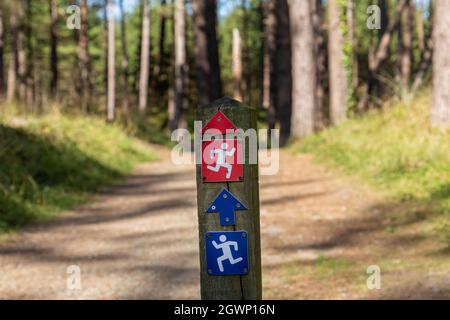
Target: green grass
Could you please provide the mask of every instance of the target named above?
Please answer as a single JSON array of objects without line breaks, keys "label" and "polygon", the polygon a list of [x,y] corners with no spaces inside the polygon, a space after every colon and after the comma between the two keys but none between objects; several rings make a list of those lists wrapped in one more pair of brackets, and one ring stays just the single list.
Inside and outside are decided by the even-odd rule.
[{"label": "green grass", "polygon": [[450,226],[449,222],[450,214],[450,130],[444,131],[430,128],[428,115],[431,103],[431,95],[428,91],[416,97],[409,105],[398,103],[386,106],[383,111],[375,112],[364,117],[349,120],[337,127],[331,128],[293,145],[292,150],[297,153],[312,153],[319,162],[340,168],[347,174],[356,175],[371,185],[388,192],[396,199],[402,201],[417,201],[430,204],[434,211],[442,213],[439,227],[445,231],[447,239],[450,243]]},{"label": "green grass", "polygon": [[86,201],[91,193],[96,191],[100,187],[116,181],[131,171],[136,164],[156,159],[154,152],[145,144],[129,135],[120,126],[107,124],[100,118],[78,116],[74,115],[70,116],[54,113],[41,117],[0,116],[0,233],[16,229],[32,222],[45,220],[55,216],[62,211],[69,209]]}]

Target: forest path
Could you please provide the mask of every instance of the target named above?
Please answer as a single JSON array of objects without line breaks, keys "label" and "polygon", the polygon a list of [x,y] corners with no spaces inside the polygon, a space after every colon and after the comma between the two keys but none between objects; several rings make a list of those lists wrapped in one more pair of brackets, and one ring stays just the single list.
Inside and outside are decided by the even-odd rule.
[{"label": "forest path", "polygon": [[[124,182],[105,189],[93,198],[92,202],[53,221],[32,226],[0,245],[0,298],[19,299],[119,299],[127,298],[160,299],[199,299],[199,275],[196,202],[195,171],[193,166],[174,166],[166,150],[161,161],[142,165]],[[446,298],[450,293],[449,265],[429,266],[426,252],[437,249],[413,233],[416,214],[394,222],[396,227],[409,226],[404,232],[387,232],[393,222],[384,216],[383,211],[396,210],[394,206],[383,202],[383,198],[345,178],[340,178],[321,167],[313,164],[309,156],[294,156],[282,151],[279,174],[272,176],[262,176],[260,189],[263,262],[263,276],[264,298],[285,299],[318,298],[405,298],[426,297]],[[368,290],[366,286],[366,268],[374,263],[389,270],[382,278],[382,290]],[[81,290],[67,290],[67,267],[77,265],[81,270]]]}]

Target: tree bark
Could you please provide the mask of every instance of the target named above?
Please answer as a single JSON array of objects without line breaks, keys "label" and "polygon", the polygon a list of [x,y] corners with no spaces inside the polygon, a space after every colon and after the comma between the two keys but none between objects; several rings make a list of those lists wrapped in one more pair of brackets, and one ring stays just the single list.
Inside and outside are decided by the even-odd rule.
[{"label": "tree bark", "polygon": [[347,93],[348,89],[347,82],[347,76],[344,64],[343,39],[341,20],[341,14],[338,0],[328,0],[329,34],[328,41],[329,63],[329,74],[330,96],[330,117],[332,124],[337,125],[346,119]]},{"label": "tree bark", "polygon": [[119,0],[119,3],[121,15],[121,28],[120,32],[121,36],[121,46],[122,50],[121,65],[123,87],[122,104],[122,110],[124,114],[127,114],[129,110],[128,83],[129,73],[128,69],[129,65],[129,60],[127,44],[126,30],[125,13],[123,5],[123,0]]},{"label": "tree bark", "polygon": [[111,122],[115,117],[115,22],[114,9],[115,7],[114,0],[108,0],[108,61],[107,59],[108,67],[108,77],[107,100],[107,104],[106,108],[107,112],[107,120]]},{"label": "tree bark", "polygon": [[10,18],[11,38],[11,49],[10,60],[8,68],[8,78],[6,100],[8,103],[14,100],[16,96],[17,76],[18,55],[16,38],[17,39],[18,30],[17,11],[12,9]]},{"label": "tree bark", "polygon": [[425,37],[424,16],[424,0],[420,0],[418,4],[418,8],[416,16],[417,24],[418,45],[421,53],[425,50]]},{"label": "tree bark", "polygon": [[358,88],[359,82],[359,66],[357,54],[358,45],[357,41],[356,28],[355,3],[355,0],[347,0],[347,21],[349,33],[348,36],[350,41],[352,45],[352,86],[354,91],[356,92]]},{"label": "tree bark", "polygon": [[3,98],[5,88],[4,69],[4,35],[3,14],[3,8],[0,4],[0,102]]},{"label": "tree bark", "polygon": [[175,0],[174,15],[174,41],[175,59],[174,63],[175,73],[174,75],[175,79],[173,96],[174,101],[173,112],[169,112],[169,129],[174,130],[178,127],[181,112],[183,109],[184,96],[186,67],[186,34],[185,11],[185,5],[184,0]]},{"label": "tree bark", "polygon": [[316,59],[316,68],[317,80],[315,93],[316,97],[315,131],[320,131],[325,125],[325,112],[324,108],[325,90],[325,84],[326,80],[325,77],[327,70],[327,46],[326,46],[323,34],[323,7],[322,0],[310,0],[311,2],[314,36],[315,42],[314,47]]},{"label": "tree bark", "polygon": [[276,60],[275,64],[276,88],[276,108],[280,124],[280,145],[284,145],[290,136],[291,132],[292,100],[292,74],[291,72],[294,66],[292,62],[291,47],[291,27],[290,23],[291,19],[290,12],[290,8],[287,0],[276,0],[275,4],[277,25],[276,36]]},{"label": "tree bark", "polygon": [[369,96],[375,86],[376,82],[376,76],[382,64],[388,57],[390,43],[394,32],[398,27],[400,21],[401,13],[404,9],[406,5],[406,0],[399,0],[396,7],[394,17],[390,19],[388,25],[379,42],[377,47],[373,52],[369,52],[369,69],[368,78],[367,82],[363,88],[359,105],[358,110],[367,109],[369,101]]},{"label": "tree bark", "polygon": [[450,54],[450,36],[449,32],[450,28],[450,1],[441,0],[435,2],[434,17],[433,42],[434,43],[433,62],[433,104],[431,112],[431,124],[435,127],[450,128]]},{"label": "tree bark", "polygon": [[399,53],[400,59],[399,63],[400,69],[400,79],[401,89],[402,95],[406,93],[409,89],[410,78],[411,74],[412,60],[412,43],[414,11],[414,6],[412,0],[406,0],[406,10],[402,12],[401,21],[399,24]]},{"label": "tree bark", "polygon": [[25,33],[24,12],[23,3],[19,2],[17,5],[18,9],[18,18],[17,41],[17,46],[18,58],[17,63],[18,61],[17,69],[19,84],[19,97],[20,101],[24,102],[26,98],[27,79],[26,78],[27,74],[26,73],[26,61],[25,38]]},{"label": "tree bark", "polygon": [[78,55],[79,61],[80,78],[81,86],[80,90],[81,106],[83,111],[88,112],[90,105],[90,59],[88,49],[89,44],[88,35],[88,11],[87,0],[80,0],[80,12],[81,20],[80,18],[81,25],[79,33],[79,51]]},{"label": "tree bark", "polygon": [[241,85],[242,77],[242,58],[241,43],[241,39],[239,29],[234,28],[232,32],[232,70],[233,75],[234,91],[233,95],[235,100],[242,102],[243,97],[242,94],[242,83]]},{"label": "tree bark", "polygon": [[50,0],[49,7],[50,5],[50,15],[51,19],[50,28],[50,69],[51,73],[50,86],[50,94],[53,99],[56,99],[57,95],[58,87],[58,56],[57,52],[58,40],[57,28],[58,18],[58,9],[56,0]]},{"label": "tree bark", "polygon": [[166,0],[160,0],[160,25],[158,51],[157,60],[155,66],[154,78],[156,83],[153,87],[159,91],[158,85],[160,84],[163,78],[164,68],[165,46],[164,48],[165,39],[166,19],[167,21],[166,12]]},{"label": "tree bark", "polygon": [[427,73],[432,65],[433,49],[433,35],[434,15],[433,4],[434,3],[430,2],[429,9],[429,30],[426,41],[424,45],[424,50],[421,51],[420,61],[418,69],[414,77],[412,88],[412,92],[415,92],[422,84]]},{"label": "tree bark", "polygon": [[139,90],[139,111],[144,113],[147,108],[148,88],[149,70],[150,30],[150,5],[148,0],[143,0],[142,24],[141,43],[140,73]]},{"label": "tree bark", "polygon": [[264,64],[264,96],[263,105],[268,110],[267,115],[267,123],[269,129],[274,129],[276,124],[276,95],[277,91],[276,74],[276,54],[277,50],[276,39],[276,30],[277,22],[275,8],[275,1],[266,2],[266,13],[267,11],[265,22],[265,33]]},{"label": "tree bark", "polygon": [[293,79],[292,102],[292,125],[291,129],[292,137],[297,138],[304,137],[314,132],[315,101],[316,71],[314,53],[314,47],[313,30],[311,20],[311,9],[309,1],[305,1],[289,0],[289,7],[291,28],[292,44],[292,69]]},{"label": "tree bark", "polygon": [[192,3],[195,42],[196,44],[194,50],[196,68],[198,92],[198,103],[201,109],[211,104],[214,100],[219,99],[222,95],[222,84],[219,63],[219,57],[216,31],[217,9],[217,5],[216,0],[193,0]]}]

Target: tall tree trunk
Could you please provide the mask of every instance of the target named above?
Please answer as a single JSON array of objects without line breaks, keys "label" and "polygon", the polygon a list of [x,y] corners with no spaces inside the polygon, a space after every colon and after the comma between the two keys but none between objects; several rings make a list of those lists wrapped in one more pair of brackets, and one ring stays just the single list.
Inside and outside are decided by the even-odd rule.
[{"label": "tall tree trunk", "polygon": [[292,120],[291,133],[294,138],[299,138],[304,137],[314,132],[315,104],[316,69],[315,64],[313,31],[311,17],[311,9],[309,1],[305,1],[289,0],[292,46],[292,69],[293,79],[292,102]]},{"label": "tall tree trunk", "polygon": [[329,0],[328,3],[329,31],[328,43],[329,61],[329,74],[330,96],[330,117],[332,124],[336,125],[342,122],[346,117],[347,95],[348,88],[347,85],[347,76],[344,64],[343,39],[341,20],[341,14],[340,5],[338,0]]},{"label": "tall tree trunk", "polygon": [[325,90],[325,84],[326,80],[325,77],[327,70],[327,46],[326,46],[323,34],[323,7],[322,0],[311,0],[312,16],[315,44],[316,68],[317,81],[315,90],[316,98],[315,130],[320,131],[325,126],[325,112],[324,108]]},{"label": "tall tree trunk", "polygon": [[425,50],[425,37],[424,16],[424,0],[419,0],[417,13],[416,14],[416,18],[417,22],[416,23],[417,27],[418,43],[419,49],[421,53]]},{"label": "tall tree trunk", "polygon": [[158,52],[155,65],[154,80],[155,84],[152,87],[159,92],[161,91],[160,85],[163,79],[165,60],[164,62],[165,52],[165,48],[164,44],[165,42],[166,22],[167,18],[166,7],[167,7],[166,0],[160,0],[160,24],[159,37]]},{"label": "tall tree trunk", "polygon": [[404,9],[406,5],[406,0],[398,0],[393,18],[389,20],[386,30],[380,40],[377,47],[373,51],[369,52],[369,70],[367,84],[363,88],[362,94],[361,96],[359,110],[366,109],[368,105],[370,95],[372,91],[376,84],[376,76],[382,64],[388,57],[390,43],[394,33],[397,29],[400,22],[401,13]]},{"label": "tall tree trunk", "polygon": [[4,35],[3,14],[3,8],[0,4],[0,102],[3,98],[5,88],[4,69]]},{"label": "tall tree trunk", "polygon": [[402,95],[408,92],[410,80],[412,64],[412,41],[413,33],[414,5],[412,0],[407,0],[406,6],[406,10],[402,14],[401,21],[399,25],[399,57],[400,75],[401,93]]},{"label": "tall tree trunk", "polygon": [[276,37],[277,21],[275,7],[275,1],[268,1],[265,5],[266,13],[267,11],[265,22],[265,33],[264,64],[264,107],[268,110],[267,115],[267,123],[269,129],[274,129],[276,124],[276,95],[277,91],[276,72],[276,51],[277,53]]},{"label": "tall tree trunk", "polygon": [[87,0],[80,0],[80,14],[81,18],[80,21],[81,23],[79,35],[79,50],[78,55],[79,61],[80,79],[81,85],[80,90],[81,106],[83,111],[88,112],[90,105],[90,61],[88,49],[88,11]]},{"label": "tall tree trunk", "polygon": [[58,56],[57,52],[58,38],[57,32],[58,14],[57,0],[50,0],[49,7],[50,5],[50,14],[51,18],[50,29],[50,68],[51,72],[50,89],[50,94],[53,99],[56,99],[57,95],[58,87]]},{"label": "tall tree trunk", "polygon": [[115,117],[115,22],[114,9],[115,7],[114,0],[108,0],[108,61],[107,59],[108,67],[108,77],[107,100],[107,104],[106,108],[107,112],[107,121],[113,121]]},{"label": "tall tree trunk", "polygon": [[[426,38],[428,38],[424,44],[424,50],[421,51],[420,61],[417,72],[416,72],[411,90],[414,92],[423,84],[424,78],[428,72],[432,64],[433,50],[433,35],[434,15],[433,4],[434,3],[430,2],[429,7],[429,15],[428,19],[429,23],[429,31]],[[425,32],[424,35],[425,38]]]},{"label": "tall tree trunk", "polygon": [[234,28],[232,32],[232,67],[233,79],[234,89],[233,93],[234,99],[239,100],[237,101],[242,101],[243,98],[242,93],[242,88],[241,84],[242,78],[242,56],[241,39],[239,29]]},{"label": "tall tree trunk", "polygon": [[141,47],[140,70],[139,93],[139,111],[144,113],[147,108],[148,88],[149,70],[150,30],[150,5],[148,0],[143,0],[142,20]]},{"label": "tall tree trunk", "polygon": [[28,63],[25,63],[25,78],[26,102],[28,106],[30,106],[33,111],[36,111],[35,96],[35,92],[36,80],[35,75],[37,74],[35,71],[35,55],[33,43],[32,38],[32,20],[33,18],[31,4],[31,0],[27,0],[25,3],[26,7],[26,14],[24,22],[24,26],[25,34],[24,39],[26,44],[25,55],[26,56],[25,61]]},{"label": "tall tree trunk", "polygon": [[17,82],[17,75],[18,57],[17,42],[16,42],[18,31],[18,27],[17,14],[16,10],[12,9],[10,18],[11,38],[11,49],[10,60],[8,68],[8,78],[6,99],[9,103],[15,99]]},{"label": "tall tree trunk", "polygon": [[17,70],[19,82],[19,98],[23,103],[26,98],[27,79],[26,78],[27,74],[26,73],[26,60],[25,37],[25,30],[24,13],[23,2],[17,2],[18,12],[18,22],[17,41],[18,63]]},{"label": "tall tree trunk", "polygon": [[125,13],[123,4],[123,0],[119,0],[119,3],[121,15],[121,45],[122,51],[121,64],[123,88],[122,103],[122,109],[124,114],[128,113],[129,106],[128,87],[128,76],[129,72],[128,71],[129,61],[127,45],[126,30]]},{"label": "tall tree trunk", "polygon": [[356,27],[355,4],[355,0],[347,0],[347,6],[346,10],[347,16],[347,23],[349,32],[348,36],[350,42],[352,46],[352,81],[351,81],[353,89],[356,93],[359,83],[359,66],[357,54],[358,52],[358,47],[356,31]]},{"label": "tall tree trunk", "polygon": [[194,26],[195,46],[194,52],[196,65],[197,82],[198,90],[198,103],[201,108],[206,107],[214,101],[222,96],[222,85],[218,49],[216,30],[217,10],[217,5],[216,0],[192,0],[192,5]]},{"label": "tall tree trunk", "polygon": [[186,34],[185,11],[185,5],[184,0],[175,0],[174,15],[174,56],[174,80],[175,78],[173,96],[174,100],[173,111],[169,113],[169,129],[173,130],[177,128],[179,123],[180,115],[183,108],[184,95],[186,67]]},{"label": "tall tree trunk", "polygon": [[252,104],[251,97],[251,87],[252,85],[251,80],[251,75],[249,71],[250,64],[249,47],[249,23],[248,4],[248,0],[241,0],[242,18],[242,28],[241,47],[241,65],[243,65],[242,72],[242,77],[243,81],[241,81],[242,93],[242,101],[249,105]]},{"label": "tall tree trunk", "polygon": [[450,127],[450,48],[450,36],[449,32],[450,28],[450,1],[442,0],[435,2],[434,17],[433,42],[434,43],[433,62],[433,104],[431,112],[431,122],[433,126],[446,128]]},{"label": "tall tree trunk", "polygon": [[276,108],[280,124],[280,144],[284,145],[287,141],[291,133],[292,99],[292,89],[293,87],[291,70],[293,69],[291,50],[291,22],[290,9],[287,0],[276,0],[275,4],[277,24],[276,39],[276,60],[275,64],[276,80]]}]

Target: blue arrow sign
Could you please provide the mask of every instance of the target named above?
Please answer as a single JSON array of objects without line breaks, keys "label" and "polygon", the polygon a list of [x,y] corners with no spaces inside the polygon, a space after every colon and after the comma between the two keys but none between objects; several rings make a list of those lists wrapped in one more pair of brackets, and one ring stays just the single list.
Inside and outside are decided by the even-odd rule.
[{"label": "blue arrow sign", "polygon": [[232,194],[225,188],[221,190],[221,191],[212,202],[208,208],[206,213],[214,213],[218,212],[220,216],[220,222],[222,226],[231,225],[235,225],[235,211],[240,210],[248,210],[242,202],[241,202]]}]

